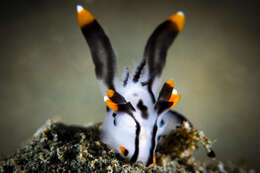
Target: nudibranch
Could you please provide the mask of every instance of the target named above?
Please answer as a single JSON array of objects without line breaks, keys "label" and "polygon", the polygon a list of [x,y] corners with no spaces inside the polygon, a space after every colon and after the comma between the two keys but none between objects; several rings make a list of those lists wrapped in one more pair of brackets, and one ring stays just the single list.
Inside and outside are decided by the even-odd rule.
[{"label": "nudibranch", "polygon": [[132,162],[140,161],[147,165],[151,164],[156,162],[155,153],[160,137],[168,134],[177,128],[177,126],[185,121],[189,122],[183,115],[171,109],[176,105],[180,98],[176,88],[175,88],[173,80],[166,81],[157,95],[158,82],[165,65],[167,51],[170,46],[178,34],[183,28],[185,21],[184,12],[178,12],[172,15],[157,27],[148,40],[144,52],[143,58],[131,75],[127,67],[124,72],[122,82],[116,82],[116,58],[109,39],[98,22],[91,13],[80,5],[77,5],[77,16],[79,25],[84,36],[89,46],[91,54],[95,67],[96,76],[103,88],[104,100],[107,110],[107,114],[101,129],[102,134],[101,138],[102,142],[106,144],[114,151],[120,153],[123,157],[128,159]]}]

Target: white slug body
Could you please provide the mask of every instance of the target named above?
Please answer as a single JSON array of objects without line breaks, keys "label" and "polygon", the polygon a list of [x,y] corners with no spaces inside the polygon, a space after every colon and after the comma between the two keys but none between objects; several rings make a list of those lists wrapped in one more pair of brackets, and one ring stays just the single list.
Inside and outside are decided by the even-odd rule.
[{"label": "white slug body", "polygon": [[156,162],[155,155],[155,151],[160,137],[166,135],[173,130],[175,130],[178,125],[187,120],[183,115],[171,110],[177,103],[180,98],[172,80],[166,81],[158,95],[156,92],[156,85],[164,67],[166,59],[166,54],[169,47],[177,35],[182,29],[184,24],[184,14],[179,12],[171,16],[164,22],[158,26],[149,39],[145,48],[144,57],[136,68],[131,76],[126,68],[122,83],[115,85],[115,80],[116,62],[113,50],[108,38],[99,24],[90,12],[78,5],[77,8],[78,20],[83,34],[89,45],[95,67],[96,76],[105,89],[104,96],[104,100],[107,107],[107,114],[101,129],[102,133],[101,140],[116,152],[120,153],[124,157],[133,162],[140,161],[147,165]]},{"label": "white slug body", "polygon": [[[111,110],[108,111],[102,129],[103,132],[102,141],[107,144],[116,151],[120,153],[125,157],[131,159],[138,148],[138,159],[136,160],[146,163],[148,158],[147,156],[140,153],[150,153],[152,137],[152,132],[154,124],[156,121],[157,116],[151,108],[154,106],[150,98],[149,94],[145,88],[137,84],[130,88],[126,87],[122,92],[122,95],[124,95],[126,100],[131,103],[134,108],[133,115],[138,123],[140,127],[140,131],[137,131],[136,123],[132,117],[123,112],[115,112]],[[127,153],[125,153],[120,150],[120,146],[125,147]],[[140,145],[136,146],[135,143],[137,136],[139,136],[138,140]],[[142,106],[142,110],[140,109]]]}]

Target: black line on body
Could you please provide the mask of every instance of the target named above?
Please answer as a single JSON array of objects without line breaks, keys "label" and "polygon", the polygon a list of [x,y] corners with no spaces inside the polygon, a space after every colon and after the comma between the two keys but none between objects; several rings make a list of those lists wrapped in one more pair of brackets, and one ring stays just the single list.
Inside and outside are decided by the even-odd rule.
[{"label": "black line on body", "polygon": [[148,87],[148,91],[152,99],[152,102],[155,103],[155,98],[154,94],[152,90],[152,85],[149,84]]},{"label": "black line on body", "polygon": [[96,20],[94,20],[94,21],[86,25],[81,28],[83,34],[88,43],[91,52],[92,58],[93,61],[95,65],[95,69],[96,77],[99,79],[103,80],[103,81],[109,89],[114,89],[114,85],[113,83],[115,74],[116,62],[115,55],[110,42],[107,36],[102,28]]},{"label": "black line on body", "polygon": [[131,116],[134,120],[136,124],[136,131],[135,146],[135,151],[131,159],[129,160],[132,162],[136,162],[137,158],[138,158],[139,150],[139,139],[141,128],[140,124],[138,122],[133,116],[132,114]]},{"label": "black line on body", "polygon": [[153,157],[156,141],[156,136],[158,127],[157,126],[157,120],[156,120],[153,128],[152,135],[151,144],[152,142],[149,155],[148,159],[147,166],[151,164],[152,162],[153,164]]}]

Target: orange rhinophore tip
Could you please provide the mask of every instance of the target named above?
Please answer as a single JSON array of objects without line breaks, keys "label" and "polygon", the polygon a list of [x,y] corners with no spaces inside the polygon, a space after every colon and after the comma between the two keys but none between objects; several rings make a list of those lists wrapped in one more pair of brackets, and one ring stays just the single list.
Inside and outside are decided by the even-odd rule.
[{"label": "orange rhinophore tip", "polygon": [[123,146],[119,146],[119,149],[123,156],[124,154],[125,156],[126,150],[127,149]]},{"label": "orange rhinophore tip", "polygon": [[173,80],[170,80],[166,81],[166,83],[167,84],[172,88],[174,87],[174,81]]},{"label": "orange rhinophore tip", "polygon": [[114,90],[110,89],[108,89],[107,92],[107,96],[110,98],[114,96],[115,92]]},{"label": "orange rhinophore tip", "polygon": [[118,111],[118,104],[115,103],[106,96],[105,95],[104,100],[105,104],[111,109],[116,112]]},{"label": "orange rhinophore tip", "polygon": [[170,108],[170,109],[174,107],[178,102],[180,98],[180,95],[178,94],[176,89],[173,89],[173,91],[168,101],[171,102],[173,102],[173,104]]},{"label": "orange rhinophore tip", "polygon": [[77,12],[78,22],[81,28],[85,26],[86,25],[87,25],[95,20],[94,16],[87,10],[82,7],[81,5],[77,5]]},{"label": "orange rhinophore tip", "polygon": [[153,160],[153,164],[156,164],[156,157],[154,155]]},{"label": "orange rhinophore tip", "polygon": [[168,21],[170,21],[176,24],[178,31],[181,31],[183,29],[185,22],[185,17],[183,12],[181,11],[177,12],[176,14],[174,14],[168,18]]}]

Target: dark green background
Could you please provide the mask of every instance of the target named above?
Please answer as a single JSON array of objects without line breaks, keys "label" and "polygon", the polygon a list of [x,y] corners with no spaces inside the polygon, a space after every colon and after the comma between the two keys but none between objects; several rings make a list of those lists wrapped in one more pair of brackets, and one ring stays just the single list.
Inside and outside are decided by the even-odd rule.
[{"label": "dark green background", "polygon": [[5,155],[12,152],[30,137],[48,119],[57,119],[70,124],[84,124],[103,120],[105,115],[103,99],[96,81],[88,47],[78,27],[75,10],[75,3],[80,2],[95,15],[109,36],[118,58],[118,71],[121,72],[126,65],[132,67],[141,59],[144,46],[149,36],[156,26],[173,13],[183,9],[186,15],[187,22],[183,30],[169,51],[166,67],[163,74],[163,80],[174,79],[177,87],[183,97],[175,108],[190,119],[198,129],[203,129],[211,139],[216,139],[215,149],[219,160],[247,160],[250,166],[259,170],[260,141],[259,126],[260,121],[259,112],[260,75],[259,4],[255,1],[187,1],[163,0],[159,1],[123,0],[100,0],[78,1],[66,0],[62,1],[54,0],[16,0],[16,1],[1,1],[0,33],[0,154]]}]

